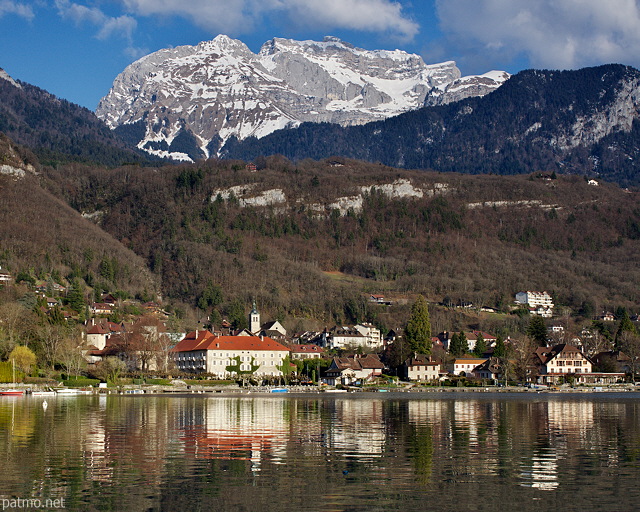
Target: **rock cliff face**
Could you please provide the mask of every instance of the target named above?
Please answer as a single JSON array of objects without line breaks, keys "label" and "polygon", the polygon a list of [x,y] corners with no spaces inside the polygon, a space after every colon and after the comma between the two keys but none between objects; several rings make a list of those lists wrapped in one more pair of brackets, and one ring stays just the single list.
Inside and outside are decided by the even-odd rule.
[{"label": "rock cliff face", "polygon": [[352,125],[386,118],[426,105],[442,104],[472,95],[481,96],[499,87],[510,76],[503,72],[493,72],[477,77],[463,77],[453,61],[427,66],[421,57],[400,51],[367,51],[330,37],[321,42],[274,39],[264,44],[257,55],[241,42],[219,35],[211,41],[155,52],[131,64],[116,79],[110,92],[100,103],[95,113],[113,129],[117,129],[139,147],[152,154],[186,160],[214,155],[229,138],[261,137],[281,128],[296,126],[302,122],[324,122]]}]

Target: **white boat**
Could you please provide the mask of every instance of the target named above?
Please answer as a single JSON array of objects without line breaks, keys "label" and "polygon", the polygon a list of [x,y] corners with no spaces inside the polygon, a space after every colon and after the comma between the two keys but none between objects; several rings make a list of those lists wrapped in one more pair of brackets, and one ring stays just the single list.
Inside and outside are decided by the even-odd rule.
[{"label": "white boat", "polygon": [[82,395],[87,395],[92,394],[91,390],[80,389],[76,388],[57,388],[59,389],[55,389],[56,394],[61,395],[69,396]]},{"label": "white boat", "polygon": [[52,390],[34,390],[30,392],[31,396],[55,396],[56,392]]}]

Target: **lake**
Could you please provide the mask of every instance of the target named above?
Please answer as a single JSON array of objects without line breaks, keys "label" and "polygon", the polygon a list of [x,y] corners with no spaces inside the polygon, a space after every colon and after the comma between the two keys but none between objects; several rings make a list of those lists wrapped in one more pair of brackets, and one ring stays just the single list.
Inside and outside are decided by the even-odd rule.
[{"label": "lake", "polygon": [[38,505],[85,511],[425,511],[634,510],[640,506],[640,393],[525,393],[373,393],[294,395],[197,395],[185,396],[113,395],[66,397],[0,397],[0,444],[2,456],[0,504],[18,506],[18,498]]}]

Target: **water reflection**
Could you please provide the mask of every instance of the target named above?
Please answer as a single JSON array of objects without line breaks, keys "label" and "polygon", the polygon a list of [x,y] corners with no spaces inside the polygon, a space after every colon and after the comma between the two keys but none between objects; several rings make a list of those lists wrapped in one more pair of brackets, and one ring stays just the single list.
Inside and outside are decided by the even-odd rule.
[{"label": "water reflection", "polygon": [[0,497],[64,498],[71,509],[95,508],[119,510],[257,509],[263,505],[270,510],[305,508],[311,502],[314,510],[360,510],[395,506],[400,500],[406,510],[421,510],[426,500],[443,510],[468,508],[478,500],[499,500],[525,511],[555,504],[561,495],[571,509],[591,500],[596,491],[623,487],[629,492],[611,497],[609,505],[620,510],[640,497],[635,485],[640,465],[640,404],[636,395],[613,395],[603,398],[492,396],[480,399],[469,396],[409,398],[392,394],[382,399],[375,396],[320,398],[248,397],[95,397],[51,398],[43,409],[41,399],[4,397],[0,402],[0,446],[4,455],[4,477],[0,485]]}]

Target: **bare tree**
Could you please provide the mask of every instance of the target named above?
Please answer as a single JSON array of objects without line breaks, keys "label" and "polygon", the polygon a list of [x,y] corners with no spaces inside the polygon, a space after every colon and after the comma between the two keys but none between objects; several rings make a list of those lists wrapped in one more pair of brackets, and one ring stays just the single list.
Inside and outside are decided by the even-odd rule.
[{"label": "bare tree", "polygon": [[47,366],[52,366],[57,362],[57,358],[59,354],[60,347],[67,335],[67,326],[46,323],[42,323],[35,329],[35,334],[39,342],[40,352]]},{"label": "bare tree", "polygon": [[635,382],[635,378],[640,364],[640,335],[634,332],[629,331],[625,331],[620,334],[618,342],[621,350],[629,359],[629,366],[631,373],[632,382]]},{"label": "bare tree", "polygon": [[537,377],[537,370],[534,364],[534,352],[539,344],[531,337],[524,335],[517,339],[511,339],[510,347],[511,353],[512,369],[517,380],[524,382]]},{"label": "bare tree", "polygon": [[580,333],[582,334],[578,335],[587,356],[592,357],[602,352],[608,351],[612,349],[611,342],[597,330]]},{"label": "bare tree", "polygon": [[66,335],[58,347],[58,358],[60,362],[64,367],[67,373],[70,375],[78,376],[86,366],[86,361],[82,353],[82,337],[81,332],[77,329],[76,329]]}]

